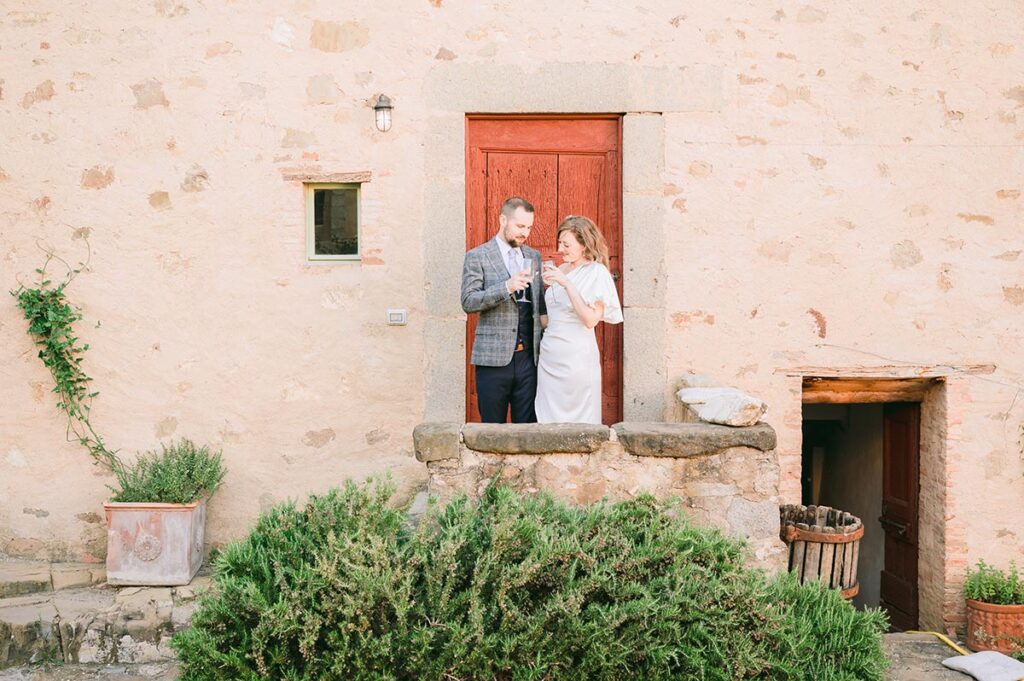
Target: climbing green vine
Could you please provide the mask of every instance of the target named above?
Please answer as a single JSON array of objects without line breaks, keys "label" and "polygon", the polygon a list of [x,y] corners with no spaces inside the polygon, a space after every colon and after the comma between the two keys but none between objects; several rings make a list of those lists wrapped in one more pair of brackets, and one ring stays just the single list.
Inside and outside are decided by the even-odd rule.
[{"label": "climbing green vine", "polygon": [[[87,265],[88,259],[74,269],[50,249],[44,248],[46,256],[43,266],[35,271],[40,277],[34,288],[23,284],[11,292],[29,325],[28,330],[38,348],[38,356],[50,372],[55,384],[53,391],[58,396],[57,407],[68,417],[67,436],[70,441],[76,441],[86,448],[95,461],[116,472],[121,465],[116,453],[110,450],[94,429],[90,420],[91,401],[99,393],[88,390],[92,380],[82,369],[82,360],[89,346],[80,342],[74,327],[82,318],[81,310],[69,302],[66,296],[66,288]],[[67,266],[68,274],[61,283],[55,285],[47,276],[47,268],[55,260]]]}]

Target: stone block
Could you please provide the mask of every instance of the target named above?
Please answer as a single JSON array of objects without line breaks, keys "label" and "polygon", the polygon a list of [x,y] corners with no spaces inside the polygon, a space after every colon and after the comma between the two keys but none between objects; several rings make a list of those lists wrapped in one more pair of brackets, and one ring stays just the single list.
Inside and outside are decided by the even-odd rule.
[{"label": "stone block", "polygon": [[659,114],[646,113],[644,114],[627,114],[623,119],[623,162],[622,179],[624,192],[661,192],[665,150],[664,129],[664,118]]},{"label": "stone block", "polygon": [[776,444],[775,431],[767,424],[762,423],[749,427],[737,428],[705,423],[681,423],[677,424],[650,422],[645,423],[623,422],[613,426],[619,441],[628,453],[638,456],[654,456],[687,457],[716,454],[724,450],[735,447],[749,447],[764,451],[773,450]]},{"label": "stone block", "polygon": [[458,494],[465,494],[472,498],[476,498],[478,491],[478,485],[480,478],[480,468],[474,467],[450,472],[445,471],[436,475],[431,475],[428,488],[429,495],[438,499],[445,504]]},{"label": "stone block", "polygon": [[91,586],[105,582],[105,570],[103,566],[97,564],[81,563],[57,563],[50,565],[53,591]]},{"label": "stone block", "polygon": [[478,424],[474,423],[463,426],[462,433],[465,444],[469,448],[477,451],[505,454],[591,453],[597,451],[610,437],[609,429],[603,425],[581,424]]},{"label": "stone block", "polygon": [[738,491],[735,485],[727,483],[699,480],[685,484],[683,490],[687,497],[695,499],[701,499],[711,497],[733,497],[737,495]]},{"label": "stone block", "polygon": [[[431,236],[423,243],[423,256],[429,265],[425,270],[425,283],[428,294],[425,301],[428,315],[438,320],[462,322],[462,338],[465,339],[464,313],[461,307],[460,294],[462,268],[466,247],[464,229],[450,229],[455,224],[462,225],[465,221],[465,182],[461,174],[464,170],[464,161],[450,171],[458,174],[458,179],[434,179],[424,188],[424,202],[431,207],[423,232]],[[430,150],[427,155],[447,154],[448,148],[444,146],[436,146],[430,137],[427,141]],[[458,351],[458,347],[436,345],[436,349],[443,355],[453,351]],[[454,368],[455,364],[448,364],[449,371]]]},{"label": "stone block", "polygon": [[413,434],[414,447],[416,459],[421,462],[428,462],[459,458],[459,424],[446,422],[430,422],[418,424],[414,429]]},{"label": "stone block", "polygon": [[701,420],[711,423],[738,427],[755,425],[767,409],[767,405],[762,401],[735,388],[723,387],[687,387],[679,390],[676,395],[686,406],[694,410]]},{"label": "stone block", "polygon": [[199,594],[212,588],[213,584],[213,579],[211,575],[205,574],[199,574],[187,585],[175,587],[172,591],[173,602],[175,605],[192,602]]},{"label": "stone block", "polygon": [[754,502],[741,497],[737,497],[732,500],[726,516],[730,535],[739,536],[752,541],[777,540],[779,529],[779,506],[778,501],[773,499],[759,502]]},{"label": "stone block", "polygon": [[[424,343],[433,350],[427,355],[424,380],[425,396],[425,411],[424,416],[427,421],[462,421],[465,417],[465,357],[466,321],[457,300],[458,285],[454,284],[451,297],[456,301],[454,310],[431,313],[424,322]],[[445,291],[448,284],[432,280],[428,285],[431,290]],[[439,258],[459,257],[461,263],[461,255],[453,256],[449,255],[435,256]]]},{"label": "stone block", "polygon": [[62,660],[58,638],[54,632],[54,622],[57,616],[57,612],[48,596],[33,595],[5,599],[0,602],[0,669],[19,664],[49,660]]},{"label": "stone block", "polygon": [[6,598],[42,592],[51,591],[51,582],[50,567],[48,563],[40,562],[23,562],[18,561],[0,563],[0,598]]},{"label": "stone block", "polygon": [[[424,90],[428,106],[445,111],[557,112],[604,113],[611,111],[713,111],[722,107],[724,72],[720,66],[700,65],[653,67],[628,64],[551,62],[531,68],[507,64],[440,62],[426,77]],[[516,83],[518,96],[512,100],[508,97],[504,83]],[[496,84],[491,87],[481,87],[481,83]]]},{"label": "stone block", "polygon": [[[665,313],[662,307],[635,307],[630,293],[626,293],[624,348],[623,353],[624,395],[623,416],[630,421],[659,421],[665,418],[666,391],[665,386]],[[632,274],[628,271],[624,273],[626,292],[631,290],[630,276],[642,278],[655,276],[637,266],[637,271]]]},{"label": "stone block", "polygon": [[171,616],[171,629],[176,632],[188,627],[195,611],[198,606],[197,602],[191,602],[180,605],[176,605],[173,609]]},{"label": "stone block", "polygon": [[665,250],[666,218],[664,198],[660,195],[628,193],[623,196],[623,260],[625,267],[623,274],[624,298],[623,303],[626,308],[658,308],[657,326],[637,335],[656,334],[660,337],[664,335],[664,304],[667,282]]}]

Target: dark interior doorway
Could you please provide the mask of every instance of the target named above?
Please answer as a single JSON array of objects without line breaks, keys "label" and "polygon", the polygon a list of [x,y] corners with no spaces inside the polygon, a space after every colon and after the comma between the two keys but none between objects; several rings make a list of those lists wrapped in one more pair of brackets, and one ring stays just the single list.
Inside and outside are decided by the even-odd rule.
[{"label": "dark interior doorway", "polygon": [[865,529],[859,553],[858,572],[860,591],[853,601],[858,607],[883,607],[889,614],[892,627],[899,630],[914,629],[918,623],[918,526],[920,407],[919,402],[874,402],[870,403],[811,403],[803,406],[802,503],[831,506],[851,513],[862,519]]}]

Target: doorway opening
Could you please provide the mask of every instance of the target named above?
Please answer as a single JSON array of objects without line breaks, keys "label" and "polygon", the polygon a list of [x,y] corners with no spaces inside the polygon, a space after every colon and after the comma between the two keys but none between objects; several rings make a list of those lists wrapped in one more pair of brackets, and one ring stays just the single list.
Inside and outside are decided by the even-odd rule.
[{"label": "doorway opening", "polygon": [[[528,245],[540,251],[542,258],[560,262],[562,257],[557,254],[556,228],[561,219],[572,214],[593,218],[608,244],[611,276],[615,279],[620,301],[624,301],[622,286],[622,116],[618,114],[528,115],[495,115],[473,114],[466,117],[466,250],[479,246],[495,236],[501,202],[514,195],[527,199],[537,210]],[[623,325],[600,324],[595,331],[601,358],[602,388],[602,422],[609,425],[623,419]],[[466,421],[480,421],[475,388],[475,370],[470,360],[477,319],[472,315],[468,316],[466,330]]]},{"label": "doorway opening", "polygon": [[[801,503],[835,507],[861,518],[865,531],[860,546],[857,574],[860,590],[853,600],[856,607],[882,607],[888,614],[894,630],[917,629],[920,621],[920,572],[922,527],[932,534],[935,508],[922,515],[921,509],[923,420],[927,429],[933,418],[937,379],[854,379],[805,377],[803,381]],[[926,441],[924,456],[933,456]]]}]

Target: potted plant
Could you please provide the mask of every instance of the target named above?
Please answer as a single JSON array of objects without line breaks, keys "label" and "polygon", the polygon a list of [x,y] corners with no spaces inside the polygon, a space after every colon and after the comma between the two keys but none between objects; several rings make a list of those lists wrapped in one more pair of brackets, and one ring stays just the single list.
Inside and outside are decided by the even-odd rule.
[{"label": "potted plant", "polygon": [[1014,562],[1006,572],[980,561],[974,569],[968,568],[964,587],[967,615],[967,645],[975,651],[992,650],[1004,653],[1012,653],[1024,650],[1024,583]]},{"label": "potted plant", "polygon": [[162,453],[149,452],[141,455],[131,464],[120,463],[113,468],[119,486],[111,501],[104,504],[108,537],[106,567],[108,583],[115,585],[187,585],[202,564],[205,528],[206,502],[221,483],[225,474],[220,452],[212,453],[207,446],[198,447],[188,438],[162,446]]}]

